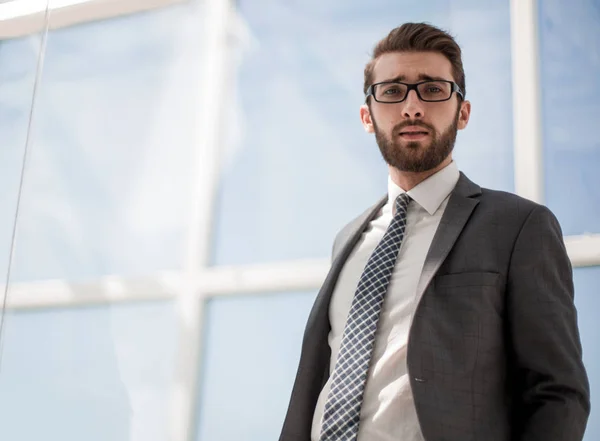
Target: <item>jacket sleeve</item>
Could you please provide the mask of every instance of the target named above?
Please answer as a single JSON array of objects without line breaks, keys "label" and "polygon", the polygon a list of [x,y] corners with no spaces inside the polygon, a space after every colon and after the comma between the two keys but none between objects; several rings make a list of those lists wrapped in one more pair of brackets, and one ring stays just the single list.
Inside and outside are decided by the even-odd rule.
[{"label": "jacket sleeve", "polygon": [[507,315],[515,390],[515,412],[514,439],[522,441],[582,441],[590,410],[589,385],[582,359],[582,351],[574,302],[574,291],[571,265],[564,244],[561,229],[557,220],[550,210],[543,206],[536,206],[527,217],[516,240],[511,258],[507,283]]}]

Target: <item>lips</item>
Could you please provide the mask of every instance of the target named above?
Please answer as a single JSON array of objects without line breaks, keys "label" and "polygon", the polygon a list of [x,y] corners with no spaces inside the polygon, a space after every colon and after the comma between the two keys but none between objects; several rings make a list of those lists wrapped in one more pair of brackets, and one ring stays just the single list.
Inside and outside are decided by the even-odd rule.
[{"label": "lips", "polygon": [[422,134],[427,135],[429,132],[421,127],[415,126],[410,126],[401,130],[399,134],[402,135],[417,135]]},{"label": "lips", "polygon": [[416,135],[423,134],[425,135],[429,133],[426,131],[402,131],[401,133],[400,131],[400,135]]}]

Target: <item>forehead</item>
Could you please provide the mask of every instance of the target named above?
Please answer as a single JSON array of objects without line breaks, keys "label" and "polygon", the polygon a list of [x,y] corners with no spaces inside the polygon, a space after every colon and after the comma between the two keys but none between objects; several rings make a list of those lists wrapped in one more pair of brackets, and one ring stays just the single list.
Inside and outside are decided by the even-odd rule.
[{"label": "forehead", "polygon": [[438,52],[392,52],[381,55],[375,62],[373,73],[373,83],[395,79],[402,77],[404,81],[411,82],[417,82],[424,76],[454,80],[452,73],[452,66],[449,60],[445,56]]}]

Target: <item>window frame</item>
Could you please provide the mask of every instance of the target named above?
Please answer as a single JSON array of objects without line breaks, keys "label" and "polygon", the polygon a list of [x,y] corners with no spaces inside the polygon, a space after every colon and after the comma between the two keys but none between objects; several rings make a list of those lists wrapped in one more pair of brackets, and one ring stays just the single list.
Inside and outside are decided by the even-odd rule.
[{"label": "window frame", "polygon": [[[109,276],[84,284],[73,284],[63,280],[10,284],[5,288],[7,309],[69,308],[86,305],[170,299],[176,303],[179,330],[176,371],[171,399],[169,440],[178,441],[195,441],[199,384],[202,362],[203,311],[206,299],[231,295],[253,295],[257,293],[319,289],[330,267],[329,259],[290,261],[269,264],[223,267],[210,267],[210,249],[216,192],[218,184],[221,107],[219,92],[225,85],[231,51],[228,38],[240,25],[233,0],[205,0],[206,52],[199,61],[204,71],[202,84],[197,84],[204,98],[199,107],[194,164],[196,180],[189,205],[188,233],[184,268],[180,271],[159,273],[137,279]],[[513,100],[515,193],[540,203],[544,202],[543,161],[538,59],[529,55],[538,52],[537,0],[510,0]],[[0,5],[0,40],[41,33],[46,29],[45,16],[49,17],[48,30],[164,7],[188,0],[63,0],[46,10],[45,0],[14,0]],[[600,265],[600,234],[564,237],[568,253],[574,267]]]},{"label": "window frame", "polygon": [[[0,4],[0,40],[21,37],[42,32],[46,29],[56,29],[83,23],[111,18],[150,10],[184,2],[188,0],[15,0]],[[46,24],[46,14],[49,18]]]},{"label": "window frame", "polygon": [[[544,159],[542,125],[541,91],[539,58],[530,54],[539,54],[538,4],[536,0],[511,0],[510,5],[511,39],[513,99],[513,133],[515,193],[521,196],[542,204],[545,200],[544,187]],[[573,267],[595,266],[600,264],[600,234],[563,236]]]}]

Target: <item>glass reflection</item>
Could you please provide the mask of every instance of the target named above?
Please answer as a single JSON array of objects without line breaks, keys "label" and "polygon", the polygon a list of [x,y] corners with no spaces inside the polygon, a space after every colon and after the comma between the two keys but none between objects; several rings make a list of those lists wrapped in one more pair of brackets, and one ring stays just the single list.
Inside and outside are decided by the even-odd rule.
[{"label": "glass reflection", "polygon": [[[12,281],[25,281],[62,278],[70,280],[85,280],[108,274],[135,275],[182,267],[188,204],[190,200],[191,156],[196,144],[195,125],[199,107],[198,87],[202,57],[202,2],[195,1],[149,12],[130,15],[51,31],[48,36],[43,75],[36,102],[31,147],[21,203],[18,243]],[[20,65],[27,54],[15,49],[4,55],[4,63]],[[10,94],[1,98],[14,107]]]},{"label": "glass reflection", "polygon": [[49,440],[74,441],[168,441],[168,423],[170,391],[173,383],[175,339],[175,315],[173,305],[165,302],[126,305],[48,310],[7,312],[2,352],[2,371],[0,377],[0,439],[16,441]]}]

